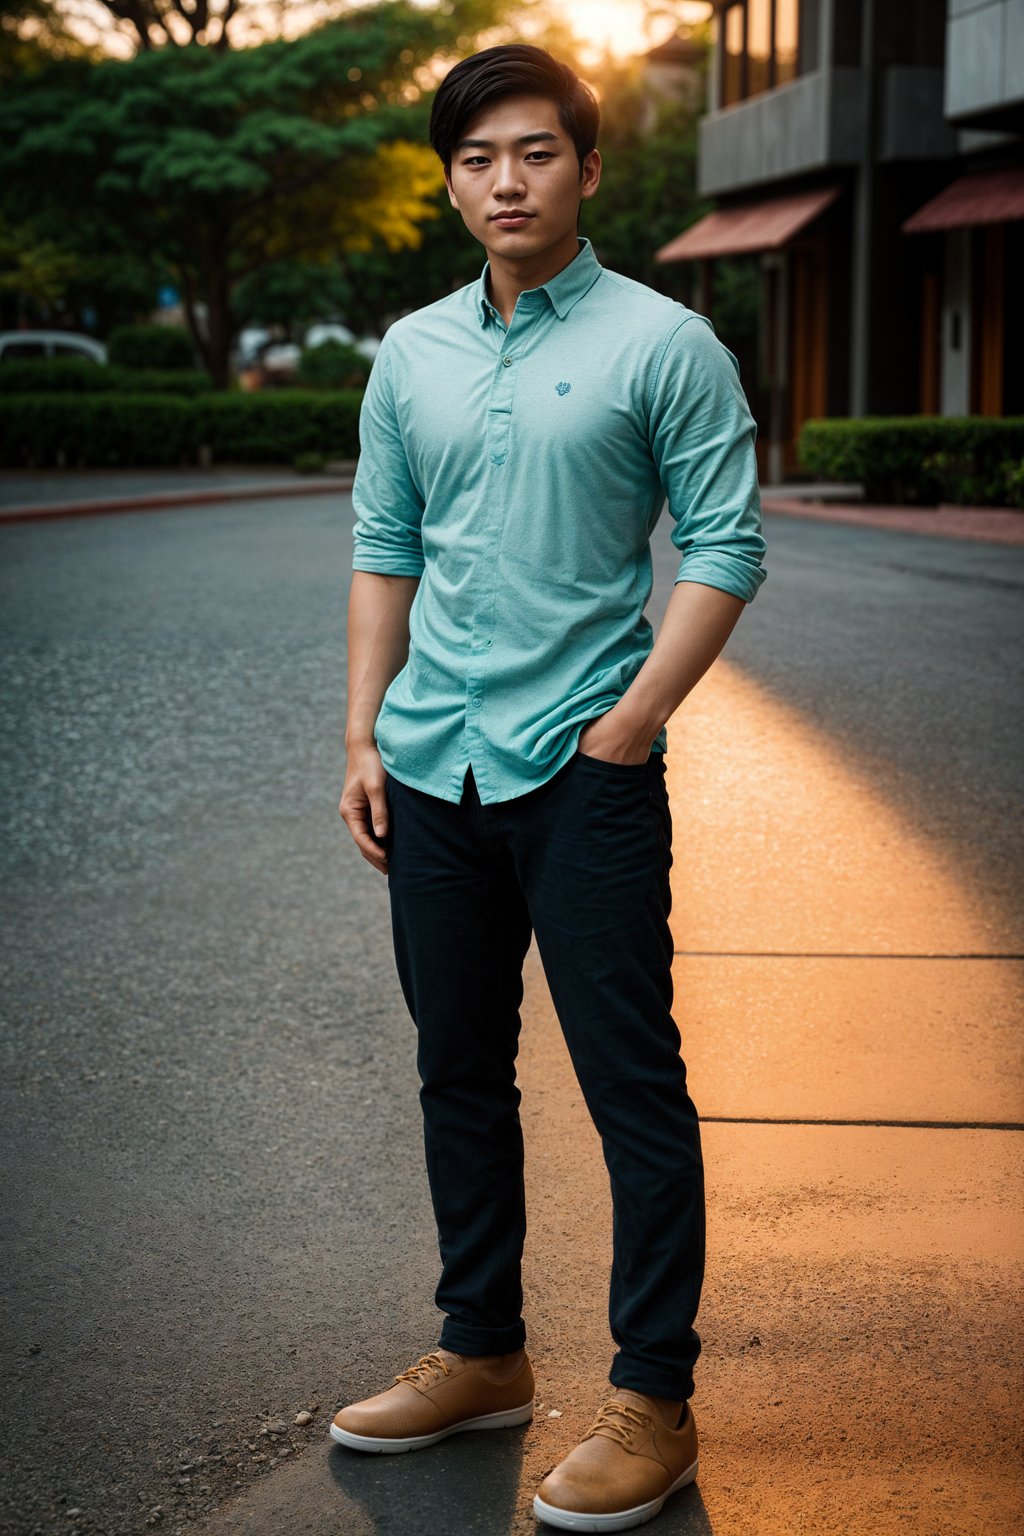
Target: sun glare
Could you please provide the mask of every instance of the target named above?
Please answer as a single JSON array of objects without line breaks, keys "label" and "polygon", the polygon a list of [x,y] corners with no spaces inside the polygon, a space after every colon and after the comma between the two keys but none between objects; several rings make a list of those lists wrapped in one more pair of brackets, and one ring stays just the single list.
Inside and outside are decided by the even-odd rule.
[{"label": "sun glare", "polygon": [[581,62],[593,65],[607,50],[620,60],[644,53],[668,40],[680,26],[705,20],[709,13],[709,5],[679,0],[673,5],[655,9],[643,0],[555,0],[559,12],[570,25],[581,43]]}]

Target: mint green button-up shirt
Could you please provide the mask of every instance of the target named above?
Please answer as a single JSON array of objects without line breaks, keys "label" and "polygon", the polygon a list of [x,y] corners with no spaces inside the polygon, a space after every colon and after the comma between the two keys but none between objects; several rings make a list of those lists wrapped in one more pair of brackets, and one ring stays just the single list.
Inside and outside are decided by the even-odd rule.
[{"label": "mint green button-up shirt", "polygon": [[[479,279],[391,324],[375,357],[359,417],[360,454],[355,477],[353,569],[421,578],[409,614],[409,659],[386,690],[374,729],[385,771],[414,788],[458,804],[469,764],[483,804],[508,801],[544,784],[573,755],[583,725],[617,704],[654,645],[653,629],[643,613],[654,583],[649,542],[668,500],[672,542],[682,554],[676,579],[712,585],[751,601],[766,576],[754,444],[756,428],[740,384],[736,360],[703,316],[601,265],[588,238],[579,238],[578,256],[549,282],[519,294],[508,328],[487,295],[488,261]],[[663,726],[651,749],[665,751],[668,734]]]}]

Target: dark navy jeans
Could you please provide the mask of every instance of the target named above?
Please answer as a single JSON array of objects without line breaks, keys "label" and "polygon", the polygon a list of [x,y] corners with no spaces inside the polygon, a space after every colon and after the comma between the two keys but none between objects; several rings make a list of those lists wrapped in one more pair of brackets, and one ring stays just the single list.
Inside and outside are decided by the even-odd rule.
[{"label": "dark navy jeans", "polygon": [[589,1111],[599,1134],[611,1182],[613,1233],[608,1322],[617,1347],[608,1377],[613,1385],[680,1401],[691,1397],[701,1340],[694,1327],[705,1267],[704,1171],[697,1111],[688,1093],[679,1031],[673,1019],[672,940],[669,926],[672,823],[661,752],[638,765],[616,764],[577,752],[545,785],[507,802],[482,807],[470,769],[461,804],[452,804],[387,776],[389,885],[397,973],[416,1029],[427,1170],[443,1268],[434,1299],[444,1314],[439,1346],[467,1354],[511,1353],[525,1343],[521,1263],[526,1231],[523,1149],[516,1070],[525,956],[534,932],[558,1019]]}]

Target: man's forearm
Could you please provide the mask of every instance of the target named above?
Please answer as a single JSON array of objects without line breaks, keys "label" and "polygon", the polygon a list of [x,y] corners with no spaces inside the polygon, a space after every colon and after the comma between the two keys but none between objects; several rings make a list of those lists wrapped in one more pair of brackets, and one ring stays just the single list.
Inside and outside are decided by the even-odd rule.
[{"label": "man's forearm", "polygon": [[744,599],[719,588],[683,579],[676,583],[654,646],[635,679],[606,718],[610,726],[613,716],[624,737],[637,743],[653,741],[675,710],[719,655],[746,605]]},{"label": "man's forearm", "polygon": [[409,644],[409,615],[420,577],[391,575],[355,570],[352,574],[348,612],[348,703],[345,739],[347,748],[374,743],[374,728],[384,695],[389,685],[407,661]]}]

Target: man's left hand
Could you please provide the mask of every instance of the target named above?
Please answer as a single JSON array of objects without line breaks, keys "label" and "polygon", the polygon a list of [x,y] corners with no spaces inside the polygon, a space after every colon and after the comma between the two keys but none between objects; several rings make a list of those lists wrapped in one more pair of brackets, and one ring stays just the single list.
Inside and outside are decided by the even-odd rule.
[{"label": "man's left hand", "polygon": [[616,707],[586,724],[579,735],[577,748],[583,755],[617,763],[637,765],[647,761],[652,749],[652,739],[643,738],[638,739],[635,730],[627,729],[620,716],[616,719]]}]

